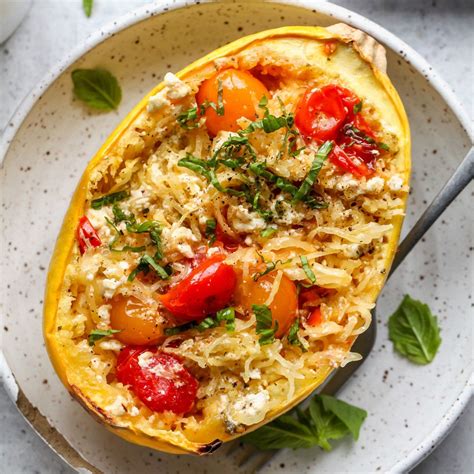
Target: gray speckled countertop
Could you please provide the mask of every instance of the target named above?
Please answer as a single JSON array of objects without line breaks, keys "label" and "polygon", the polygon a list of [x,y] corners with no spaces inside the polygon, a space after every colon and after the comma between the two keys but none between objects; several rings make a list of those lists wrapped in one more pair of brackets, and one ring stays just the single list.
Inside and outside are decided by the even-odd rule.
[{"label": "gray speckled countertop", "polygon": [[[14,34],[0,49],[0,104],[0,130],[4,128],[9,118],[22,99],[51,66],[68,51],[101,25],[133,8],[145,4],[144,0],[96,0],[92,17],[88,20],[82,13],[80,0],[35,0],[28,17]],[[333,2],[353,10],[381,24],[404,40],[428,60],[455,91],[470,117],[474,119],[473,106],[473,91],[474,36],[472,27],[474,19],[474,3],[469,0],[346,0]],[[64,465],[32,431],[16,410],[4,391],[0,387],[0,472],[12,474],[21,473],[71,473],[71,469]],[[473,445],[474,404],[472,401],[460,421],[437,450],[412,472],[419,473],[472,473],[474,464]]]}]

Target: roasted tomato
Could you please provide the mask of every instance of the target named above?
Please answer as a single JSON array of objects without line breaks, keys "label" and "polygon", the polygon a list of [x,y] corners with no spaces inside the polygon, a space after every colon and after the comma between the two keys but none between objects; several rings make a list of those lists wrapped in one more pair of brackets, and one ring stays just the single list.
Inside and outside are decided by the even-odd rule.
[{"label": "roasted tomato", "polygon": [[218,224],[216,227],[216,240],[215,244],[222,246],[226,251],[233,252],[237,250],[240,244],[240,242],[237,238],[233,238],[233,237],[225,233]]},{"label": "roasted tomato", "polygon": [[311,326],[315,326],[319,325],[322,321],[322,316],[321,312],[320,307],[317,307],[310,313],[306,320],[308,325]]},{"label": "roasted tomato", "polygon": [[183,365],[179,359],[172,355],[161,352],[152,352],[147,348],[130,346],[122,350],[117,358],[116,375],[119,382],[129,386],[132,392],[151,410],[157,412],[171,411],[177,414],[183,414],[189,412],[194,404],[198,387],[198,382],[193,376]]},{"label": "roasted tomato", "polygon": [[111,307],[110,312],[110,322],[113,329],[120,330],[114,337],[127,345],[146,345],[155,344],[163,338],[163,326],[159,320],[159,315],[143,302],[134,296],[129,296],[118,294],[111,299],[110,303]]},{"label": "roasted tomato", "polygon": [[[207,129],[213,137],[220,131],[237,131],[241,128],[237,125],[237,120],[242,117],[246,117],[252,121],[259,117],[260,111],[257,105],[264,95],[270,99],[270,94],[264,84],[247,71],[232,69],[221,70],[202,83],[196,96],[196,100],[199,107],[208,103],[212,103],[219,106],[222,99],[223,111],[223,115],[218,115],[216,111],[211,107],[207,107],[205,113]],[[220,86],[222,91],[222,98],[218,98]]]},{"label": "roasted tomato", "polygon": [[[283,274],[278,291],[269,306],[272,313],[272,318],[278,322],[278,330],[275,335],[280,338],[287,332],[297,315],[298,305],[298,301],[296,285],[287,277]],[[236,303],[248,311],[252,311],[252,304],[260,305],[265,303],[269,296],[277,273],[273,272],[261,277],[256,281],[251,278],[239,284],[235,295]]]},{"label": "roasted tomato", "polygon": [[80,218],[77,229],[77,237],[79,248],[81,255],[85,253],[88,248],[97,247],[101,245],[102,243],[96,231],[86,216]]},{"label": "roasted tomato", "polygon": [[184,321],[191,321],[200,319],[225,307],[229,302],[234,292],[236,284],[236,275],[234,270],[231,266],[224,263],[225,255],[217,254],[205,260],[192,270],[190,274],[173,287],[166,294],[161,295],[160,299],[164,306],[177,318]]},{"label": "roasted tomato", "polygon": [[361,101],[352,93],[346,89],[336,85],[328,85],[321,88],[316,88],[310,89],[304,94],[297,107],[295,119],[295,123],[302,134],[306,137],[320,141],[335,140],[340,129],[347,119],[352,116],[354,105]]},{"label": "roasted tomato", "polygon": [[335,145],[330,155],[329,159],[335,164],[345,171],[353,174],[358,177],[364,177],[369,175],[373,172],[363,160],[354,152],[350,149],[342,149],[339,145]]}]

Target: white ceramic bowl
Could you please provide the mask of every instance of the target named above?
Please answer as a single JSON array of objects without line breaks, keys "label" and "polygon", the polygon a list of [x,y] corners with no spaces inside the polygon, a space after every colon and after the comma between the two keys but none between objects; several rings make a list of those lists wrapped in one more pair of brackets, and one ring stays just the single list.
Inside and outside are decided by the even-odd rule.
[{"label": "white ceramic bowl", "polygon": [[[61,221],[82,170],[97,148],[137,101],[169,70],[175,71],[218,46],[249,33],[282,25],[328,25],[341,20],[368,32],[387,46],[389,73],[406,106],[412,125],[414,172],[406,228],[414,222],[473,142],[466,130],[468,122],[454,97],[425,61],[400,40],[367,19],[324,1],[288,1],[284,2],[188,3],[181,1],[144,7],[105,27],[53,69],[21,105],[3,137],[2,150],[5,156],[2,172],[2,250],[0,258],[4,283],[2,302],[4,359],[0,358],[0,368],[9,391],[21,411],[58,454],[76,468],[115,473],[138,472],[236,472],[235,461],[218,453],[208,458],[163,455],[125,442],[109,433],[75,403],[55,376],[44,348],[41,326],[42,296],[49,259]],[[283,451],[266,470],[284,472],[404,471],[410,469],[432,450],[446,434],[471,396],[472,385],[472,323],[468,317],[471,265],[469,258],[469,197],[465,192],[452,206],[447,217],[435,226],[387,285],[378,303],[379,333],[377,344],[368,360],[339,396],[370,411],[358,443],[343,441],[329,454],[316,449],[301,451]],[[443,343],[434,363],[424,367],[415,366],[393,353],[384,323],[406,292],[428,303],[441,322]],[[73,68],[99,66],[107,67],[118,77],[125,95],[118,112],[106,114],[90,112],[73,99],[70,72]]]}]

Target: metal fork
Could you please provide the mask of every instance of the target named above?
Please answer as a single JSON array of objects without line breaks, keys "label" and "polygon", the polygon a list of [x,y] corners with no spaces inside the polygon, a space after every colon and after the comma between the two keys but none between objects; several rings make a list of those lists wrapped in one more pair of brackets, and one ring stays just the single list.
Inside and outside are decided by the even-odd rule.
[{"label": "metal fork", "polygon": [[[417,243],[450,204],[474,177],[474,146],[468,153],[452,175],[399,246],[387,279],[391,276]],[[315,393],[330,395],[336,394],[365,361],[372,350],[376,339],[376,307],[372,311],[372,323],[366,331],[356,339],[352,351],[361,354],[362,359],[351,363],[334,371],[324,384],[317,389]],[[236,460],[239,467],[247,466],[246,472],[257,472],[267,464],[279,451],[275,450],[262,452],[251,446],[245,446]],[[233,455],[242,445],[236,441],[227,452],[227,456]]]}]

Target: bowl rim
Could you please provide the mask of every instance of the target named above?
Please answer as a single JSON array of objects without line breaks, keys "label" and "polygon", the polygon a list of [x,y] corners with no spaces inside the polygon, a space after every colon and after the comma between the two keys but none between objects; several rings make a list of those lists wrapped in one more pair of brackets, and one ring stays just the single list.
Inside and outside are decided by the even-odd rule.
[{"label": "bowl rim", "polygon": [[[227,4],[229,0],[172,0],[153,4],[147,4],[108,22],[93,33],[60,60],[54,64],[18,105],[7,124],[0,138],[0,167],[3,175],[3,164],[11,144],[21,126],[39,99],[69,67],[87,53],[113,36],[151,17],[181,9],[214,3]],[[431,87],[439,94],[453,112],[472,143],[474,136],[470,120],[460,102],[449,85],[422,56],[406,43],[395,35],[373,21],[344,7],[322,0],[265,0],[265,2],[279,5],[299,7],[334,18],[334,22],[343,22],[366,32],[391,50],[426,78]],[[452,429],[459,418],[474,392],[474,372],[471,372],[469,379],[457,398],[448,410],[444,413],[441,421],[436,428],[391,468],[389,472],[406,472],[412,469],[433,451]],[[67,461],[67,456],[52,447],[46,438],[41,435],[33,422],[27,419],[16,403],[20,388],[0,347],[0,378],[4,383],[7,392],[17,408],[34,430],[56,454],[69,464],[74,469],[78,469]],[[250,3],[250,0],[240,0],[241,3]],[[77,452],[71,445],[72,451]]]}]

